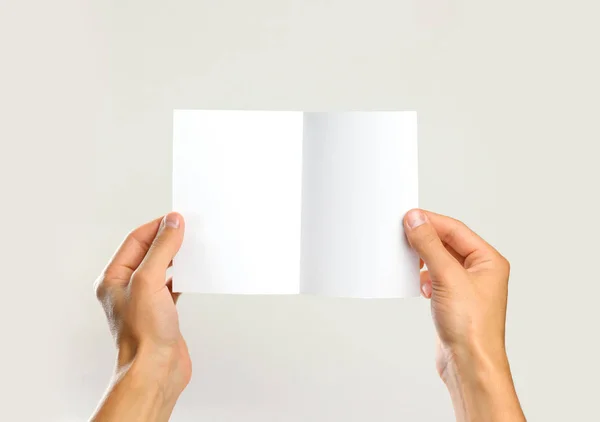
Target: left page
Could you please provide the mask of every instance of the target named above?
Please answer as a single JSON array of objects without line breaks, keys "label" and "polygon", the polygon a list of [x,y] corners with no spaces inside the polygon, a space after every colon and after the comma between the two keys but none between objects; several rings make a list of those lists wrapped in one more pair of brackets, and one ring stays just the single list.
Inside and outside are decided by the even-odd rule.
[{"label": "left page", "polygon": [[303,116],[300,112],[266,111],[223,111],[175,110],[173,120],[173,210],[180,212],[185,218],[185,234],[182,246],[174,261],[173,270],[173,289],[177,292],[189,292],[235,294],[299,294],[299,271]]}]

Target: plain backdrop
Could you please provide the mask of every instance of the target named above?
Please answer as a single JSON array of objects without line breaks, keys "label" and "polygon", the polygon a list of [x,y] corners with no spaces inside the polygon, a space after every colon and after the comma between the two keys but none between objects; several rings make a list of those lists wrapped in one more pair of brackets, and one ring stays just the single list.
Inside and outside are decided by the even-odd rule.
[{"label": "plain backdrop", "polygon": [[[93,295],[92,283],[127,231],[170,210],[172,109],[177,108],[241,108],[311,110],[390,109],[419,111],[420,199],[421,206],[462,219],[503,252],[512,262],[507,330],[507,344],[517,389],[528,418],[533,421],[600,421],[598,377],[600,276],[598,270],[600,156],[598,26],[599,5],[595,1],[369,0],[230,0],[208,1],[100,0],[0,1],[0,94],[1,278],[0,419],[14,421],[81,421],[90,416],[109,380],[115,354],[103,314]],[[453,417],[450,400],[434,369],[434,333],[427,303],[424,299],[364,301],[302,297],[184,296],[179,303],[181,323],[194,363],[194,378],[175,409],[173,421],[450,421]]]}]

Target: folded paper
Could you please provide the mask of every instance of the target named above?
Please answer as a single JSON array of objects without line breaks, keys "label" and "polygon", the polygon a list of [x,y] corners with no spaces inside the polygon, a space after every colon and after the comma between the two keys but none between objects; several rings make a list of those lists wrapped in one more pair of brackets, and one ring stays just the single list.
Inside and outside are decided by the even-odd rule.
[{"label": "folded paper", "polygon": [[333,296],[379,298],[417,296],[419,292],[419,259],[407,244],[402,227],[402,216],[418,203],[417,117],[415,112],[341,112],[312,113],[280,111],[243,111],[175,110],[174,116],[173,163],[173,208],[185,217],[185,238],[173,265],[173,289],[179,292],[242,294],[312,294]]}]

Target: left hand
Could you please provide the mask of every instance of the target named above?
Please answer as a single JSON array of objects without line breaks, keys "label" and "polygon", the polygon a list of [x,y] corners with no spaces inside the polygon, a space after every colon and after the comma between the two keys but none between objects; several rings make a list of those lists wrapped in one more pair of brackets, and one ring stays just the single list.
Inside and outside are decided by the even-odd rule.
[{"label": "left hand", "polygon": [[189,382],[191,377],[191,362],[187,347],[180,331],[176,303],[179,295],[171,291],[171,280],[166,281],[166,271],[182,243],[184,231],[184,221],[181,215],[173,212],[162,218],[157,219],[139,227],[128,235],[95,284],[97,296],[103,307],[118,350],[117,371],[125,370],[135,361],[143,361],[145,367],[152,367],[152,373],[164,376],[174,394],[179,394]]}]

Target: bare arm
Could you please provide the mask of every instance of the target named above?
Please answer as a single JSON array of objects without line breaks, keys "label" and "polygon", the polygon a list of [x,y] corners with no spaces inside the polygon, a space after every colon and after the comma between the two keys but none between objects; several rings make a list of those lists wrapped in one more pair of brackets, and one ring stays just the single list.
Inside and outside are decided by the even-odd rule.
[{"label": "bare arm", "polygon": [[427,266],[427,270],[421,272],[421,288],[423,296],[431,299],[432,315],[438,336],[437,359],[438,373],[450,392],[457,421],[464,422],[479,421],[491,422],[526,421],[514,387],[505,347],[505,326],[508,286],[510,267],[508,261],[491,246],[462,223],[448,217],[420,210],[412,210],[405,216],[404,225],[408,240]]},{"label": "bare arm", "polygon": [[457,358],[446,368],[443,378],[451,396],[457,420],[461,422],[474,421],[525,421],[514,386],[506,355],[499,353],[497,357],[492,357],[474,353]]},{"label": "bare arm", "polygon": [[178,294],[172,294],[170,281],[165,281],[166,271],[183,240],[183,218],[173,212],[164,219],[159,219],[142,226],[129,235],[106,268],[96,284],[97,295],[104,308],[118,351],[117,366],[107,392],[90,421],[97,422],[130,421],[159,422],[168,421],[179,396],[191,379],[191,363],[186,344],[180,332],[176,304]]},{"label": "bare arm", "polygon": [[130,364],[117,371],[105,397],[91,421],[98,422],[123,420],[132,421],[168,421],[180,392],[180,388],[173,382],[173,376],[169,367],[173,365],[167,362],[157,361],[156,356],[149,355],[148,357],[139,356]]}]

